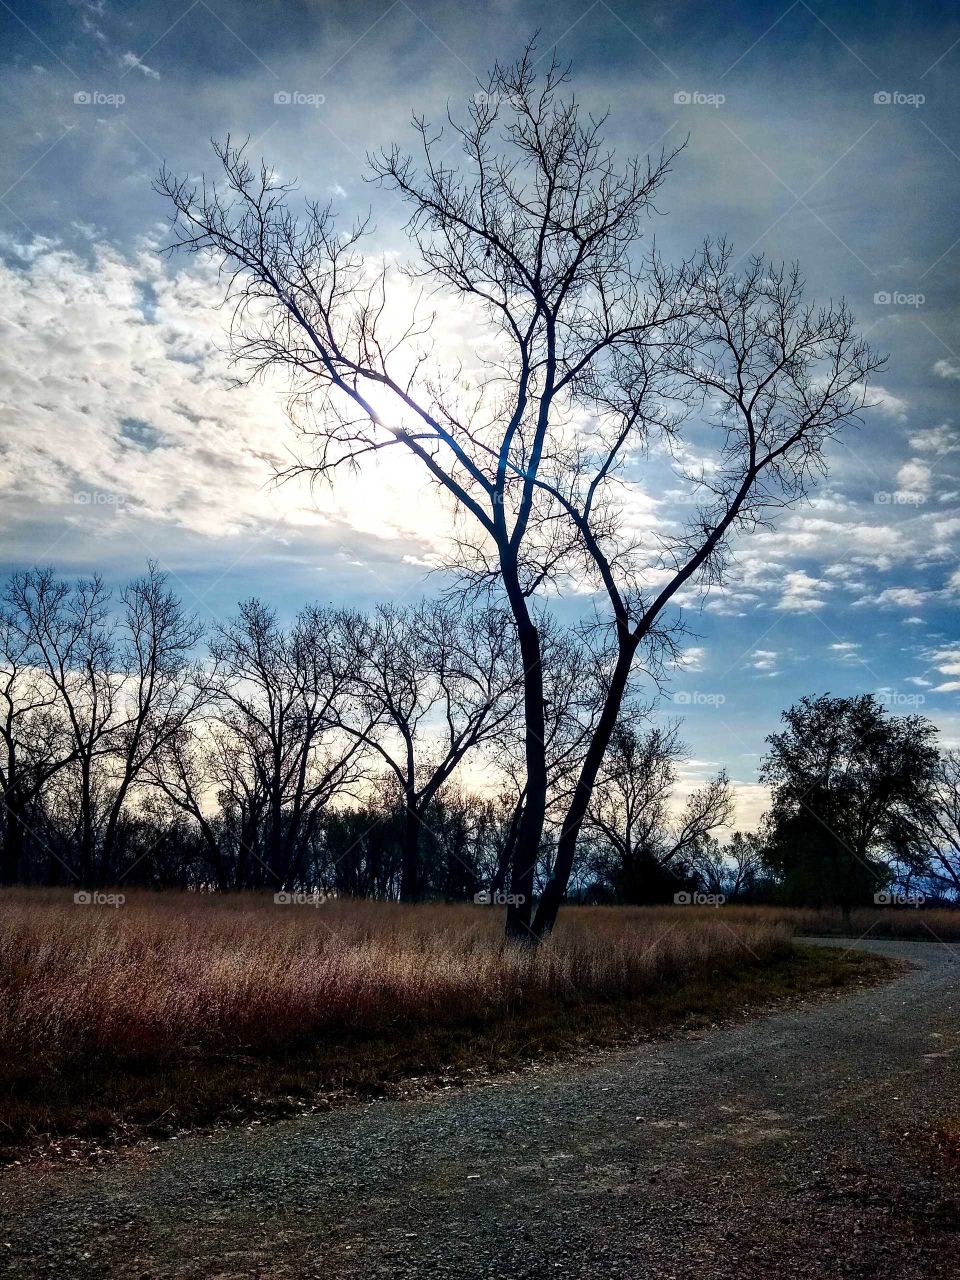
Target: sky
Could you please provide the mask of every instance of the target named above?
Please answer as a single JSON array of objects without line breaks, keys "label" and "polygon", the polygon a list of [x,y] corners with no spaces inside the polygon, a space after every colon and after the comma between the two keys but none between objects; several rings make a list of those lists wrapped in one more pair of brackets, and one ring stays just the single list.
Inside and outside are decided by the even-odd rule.
[{"label": "sky", "polygon": [[[117,583],[156,559],[208,624],[229,614],[238,599],[258,593],[288,618],[305,601],[363,606],[436,592],[443,583],[426,571],[443,544],[448,520],[412,465],[369,468],[326,489],[273,479],[299,448],[278,382],[235,387],[227,361],[222,292],[209,263],[160,253],[169,240],[167,210],[151,186],[161,164],[193,177],[214,168],[210,139],[242,138],[308,198],[331,200],[345,218],[372,210],[374,251],[402,260],[406,244],[397,200],[365,182],[367,152],[394,141],[412,144],[411,111],[435,119],[471,98],[490,64],[514,58],[537,29],[540,52],[571,60],[574,89],[587,107],[611,110],[608,137],[623,155],[689,140],[658,200],[657,244],[668,259],[689,254],[706,235],[728,234],[738,252],[799,261],[812,297],[848,300],[870,342],[890,355],[864,422],[830,447],[829,472],[808,503],[739,545],[730,584],[689,617],[685,667],[671,675],[663,711],[684,717],[687,790],[723,764],[737,785],[740,825],[752,826],[765,802],[756,768],[781,711],[803,694],[876,692],[893,712],[929,715],[948,744],[959,743],[960,325],[960,12],[954,4],[736,4],[494,0],[490,3],[191,0],[0,2],[0,570],[52,563],[66,575],[100,570]],[[647,518],[668,524],[679,514],[659,473],[638,472],[633,497]],[[470,343],[472,319],[457,312],[445,317],[444,341]]]}]

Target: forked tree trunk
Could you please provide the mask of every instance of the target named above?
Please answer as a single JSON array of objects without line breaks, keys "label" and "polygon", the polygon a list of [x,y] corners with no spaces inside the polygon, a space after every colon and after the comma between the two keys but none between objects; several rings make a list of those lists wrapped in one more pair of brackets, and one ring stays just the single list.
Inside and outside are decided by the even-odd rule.
[{"label": "forked tree trunk", "polygon": [[540,851],[546,809],[547,785],[543,675],[540,637],[526,610],[526,602],[521,599],[520,610],[514,608],[524,675],[526,793],[511,865],[510,892],[512,899],[507,908],[506,935],[513,941],[530,942],[534,940],[531,925],[536,866]]},{"label": "forked tree trunk", "polygon": [[549,935],[553,928],[568,885],[574,863],[579,835],[590,805],[596,780],[619,716],[637,643],[633,638],[623,639],[602,711],[585,757],[575,789],[562,826],[552,872],[539,904],[532,931],[537,942]]},{"label": "forked tree trunk", "polygon": [[411,796],[406,798],[402,842],[402,857],[400,899],[405,902],[418,901],[421,895],[420,872],[420,843],[421,817]]}]

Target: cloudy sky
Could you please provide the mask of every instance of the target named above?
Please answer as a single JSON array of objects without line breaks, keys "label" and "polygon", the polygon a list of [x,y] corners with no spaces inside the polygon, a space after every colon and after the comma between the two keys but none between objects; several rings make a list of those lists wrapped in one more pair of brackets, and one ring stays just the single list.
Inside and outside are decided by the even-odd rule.
[{"label": "cloudy sky", "polygon": [[[438,589],[423,573],[447,526],[413,470],[369,471],[326,492],[271,482],[295,445],[279,385],[232,388],[225,359],[218,282],[198,261],[162,258],[167,212],[150,186],[160,164],[193,176],[211,167],[210,138],[242,136],[309,197],[331,199],[346,215],[373,207],[378,252],[403,253],[400,208],[364,181],[366,151],[409,137],[411,110],[434,117],[472,96],[491,61],[511,58],[538,27],[544,54],[554,47],[573,61],[575,88],[588,106],[611,107],[610,139],[626,152],[690,140],[660,199],[659,244],[677,258],[709,234],[729,233],[738,251],[800,261],[811,295],[849,300],[871,342],[891,356],[868,420],[831,449],[830,472],[810,504],[742,545],[732,585],[692,619],[687,666],[671,687],[693,753],[688,784],[724,763],[740,786],[743,823],[757,816],[757,760],[781,710],[803,693],[878,691],[894,710],[923,710],[953,743],[959,739],[960,649],[955,618],[960,595],[960,442],[957,401],[960,390],[960,16],[954,4],[737,4],[501,0],[470,6],[426,0],[342,4],[341,0],[0,1],[0,404],[1,568],[51,562],[67,573],[102,569],[114,581],[158,558],[207,620],[225,615],[239,597],[260,592],[287,614],[307,599],[362,604]],[[658,475],[635,498],[659,522],[676,518]],[[451,334],[469,341],[465,320]]]}]

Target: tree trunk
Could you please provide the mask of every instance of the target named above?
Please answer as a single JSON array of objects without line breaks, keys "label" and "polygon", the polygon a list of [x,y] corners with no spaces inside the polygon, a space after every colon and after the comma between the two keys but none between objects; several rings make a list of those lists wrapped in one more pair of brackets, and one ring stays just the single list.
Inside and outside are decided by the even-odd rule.
[{"label": "tree trunk", "polygon": [[622,638],[620,649],[603,708],[583,763],[571,801],[562,826],[552,872],[539,904],[533,927],[533,935],[539,941],[552,931],[572,872],[580,830],[589,809],[595,783],[619,715],[637,643],[631,639],[625,642]]},{"label": "tree trunk", "polygon": [[4,799],[5,817],[3,846],[0,855],[0,884],[11,885],[20,882],[23,871],[23,857],[26,832],[19,803],[9,792]]},{"label": "tree trunk", "polygon": [[506,886],[507,871],[511,864],[515,845],[517,840],[524,807],[524,800],[521,795],[514,809],[504,843],[497,860],[497,864],[490,891],[495,895],[504,891]]},{"label": "tree trunk", "polygon": [[547,785],[543,683],[540,637],[526,610],[526,602],[520,597],[521,617],[514,607],[524,674],[526,793],[511,865],[510,893],[515,900],[507,905],[506,934],[511,940],[529,942],[534,940],[531,925],[536,865],[539,857],[546,809]]},{"label": "tree trunk", "polygon": [[400,899],[405,902],[418,901],[421,895],[420,874],[420,841],[421,819],[414,799],[408,795],[405,802],[405,808],[402,841],[402,857]]}]

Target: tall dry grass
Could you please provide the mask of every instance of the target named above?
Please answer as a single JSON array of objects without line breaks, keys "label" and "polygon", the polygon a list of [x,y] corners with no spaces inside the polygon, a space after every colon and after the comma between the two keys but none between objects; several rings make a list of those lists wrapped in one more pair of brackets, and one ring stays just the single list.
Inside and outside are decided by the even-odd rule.
[{"label": "tall dry grass", "polygon": [[572,908],[565,910],[553,939],[535,951],[505,945],[500,911],[483,907],[330,901],[318,907],[277,905],[268,897],[129,893],[122,907],[78,905],[63,891],[13,890],[0,894],[0,1080],[22,1078],[32,1071],[56,1075],[93,1067],[137,1069],[226,1053],[263,1053],[335,1038],[346,1031],[389,1035],[392,1029],[420,1024],[494,1023],[502,1015],[549,1002],[607,1001],[639,996],[668,984],[704,977],[722,982],[726,973],[767,962],[789,944],[790,922],[766,915],[674,909]]},{"label": "tall dry grass", "polygon": [[897,939],[949,943],[960,942],[960,910],[947,908],[919,909],[907,906],[862,908],[853,911],[848,925],[837,908],[739,907],[723,907],[725,919],[729,922],[779,924],[789,929],[792,934],[829,936],[848,936],[852,938]]}]

